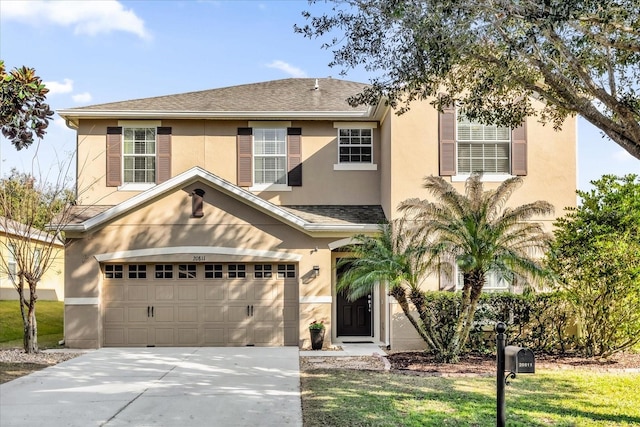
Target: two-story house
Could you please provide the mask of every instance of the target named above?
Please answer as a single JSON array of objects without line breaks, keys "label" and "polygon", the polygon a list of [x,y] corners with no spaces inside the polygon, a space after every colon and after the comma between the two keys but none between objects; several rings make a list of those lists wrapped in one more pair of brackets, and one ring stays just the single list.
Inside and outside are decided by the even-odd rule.
[{"label": "two-story house", "polygon": [[[421,185],[424,176],[440,174],[461,186],[471,171],[483,169],[485,180],[498,182],[512,175],[525,175],[524,187],[511,201],[517,204],[543,199],[554,204],[557,212],[575,204],[576,172],[575,121],[569,120],[560,132],[531,120],[514,130],[470,123],[452,109],[440,113],[427,102],[415,102],[410,111],[399,116],[382,101],[376,106],[349,107],[346,98],[362,90],[364,84],[338,80],[301,78],[279,80],[182,94],[110,103],[58,111],[70,127],[77,129],[78,197],[75,220],[66,227],[65,338],[68,347],[135,346],[181,346],[308,345],[308,323],[323,320],[327,326],[325,342],[369,340],[390,345],[395,349],[423,347],[381,284],[376,292],[353,303],[336,293],[336,260],[350,256],[346,249],[354,233],[376,233],[381,222],[398,217],[397,204],[408,197],[428,197]],[[438,290],[439,277],[432,277],[424,287]]]}]

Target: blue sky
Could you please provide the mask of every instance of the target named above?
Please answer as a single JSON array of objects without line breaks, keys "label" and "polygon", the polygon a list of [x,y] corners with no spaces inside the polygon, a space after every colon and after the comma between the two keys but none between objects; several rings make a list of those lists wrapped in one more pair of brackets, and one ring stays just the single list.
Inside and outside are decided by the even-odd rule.
[{"label": "blue sky", "polygon": [[[320,48],[323,40],[309,40],[293,32],[293,25],[306,23],[300,12],[307,9],[316,14],[327,8],[323,4],[311,6],[304,0],[268,1],[54,1],[4,1],[0,2],[0,56],[8,69],[25,65],[33,67],[51,90],[48,100],[53,110],[107,102],[187,92],[254,82],[294,77],[332,77],[365,82],[370,78],[364,70],[354,70],[345,77],[339,77],[340,69],[330,68],[331,53]],[[4,139],[0,139],[0,175],[6,175],[13,167],[40,175],[57,177],[59,161],[68,161],[75,147],[75,132],[67,128],[57,115],[40,145],[18,152]],[[610,141],[603,139],[599,131],[581,119],[578,123],[578,188],[587,189],[589,181],[608,173],[620,175],[640,172],[640,162]]]}]

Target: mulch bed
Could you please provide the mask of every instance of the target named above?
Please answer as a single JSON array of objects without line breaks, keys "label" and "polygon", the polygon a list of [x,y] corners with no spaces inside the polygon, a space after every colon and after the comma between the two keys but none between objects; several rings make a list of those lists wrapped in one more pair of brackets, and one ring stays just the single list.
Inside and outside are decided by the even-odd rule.
[{"label": "mulch bed", "polygon": [[[495,355],[469,354],[461,356],[459,363],[453,364],[438,363],[433,356],[422,352],[400,352],[388,354],[387,358],[391,365],[391,370],[400,372],[427,375],[436,375],[479,374],[494,375],[496,363]],[[640,354],[632,353],[621,353],[604,360],[592,358],[586,358],[574,355],[554,355],[536,354],[536,369],[584,369],[600,371],[623,372],[640,372]]]}]

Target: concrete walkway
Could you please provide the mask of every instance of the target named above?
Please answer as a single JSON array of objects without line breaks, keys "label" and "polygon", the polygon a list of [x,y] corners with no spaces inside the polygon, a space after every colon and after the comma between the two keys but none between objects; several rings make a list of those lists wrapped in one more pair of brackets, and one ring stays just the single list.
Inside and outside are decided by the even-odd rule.
[{"label": "concrete walkway", "polygon": [[237,348],[162,348],[100,349],[16,380],[0,385],[0,426],[45,426],[49,427],[76,426],[164,426],[168,427],[225,426],[302,426],[299,374],[299,352],[297,347],[264,348],[260,347]]},{"label": "concrete walkway", "polygon": [[381,349],[380,344],[370,343],[338,343],[335,345],[341,348],[341,350],[310,350],[300,351],[300,356],[305,357],[342,357],[365,356],[372,356],[376,354],[379,355],[384,356],[385,352]]}]

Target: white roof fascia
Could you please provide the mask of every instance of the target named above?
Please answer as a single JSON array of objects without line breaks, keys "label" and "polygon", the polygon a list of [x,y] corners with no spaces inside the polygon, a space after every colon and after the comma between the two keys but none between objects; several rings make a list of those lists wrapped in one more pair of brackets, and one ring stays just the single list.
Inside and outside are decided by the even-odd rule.
[{"label": "white roof fascia", "polygon": [[301,255],[294,253],[228,247],[190,246],[180,246],[176,247],[170,247],[150,248],[120,251],[95,255],[94,257],[97,261],[102,262],[117,259],[122,259],[163,255],[190,254],[196,253],[201,254],[230,255],[228,256],[250,256],[276,259],[286,261],[294,261],[298,262],[302,259]]},{"label": "white roof fascia", "polygon": [[182,119],[194,118],[195,119],[224,119],[247,118],[281,118],[285,117],[289,118],[312,119],[327,119],[338,118],[367,119],[371,118],[372,109],[368,107],[367,111],[239,111],[217,112],[184,111],[146,110],[142,111],[136,110],[129,111],[107,110],[75,111],[77,110],[57,110],[57,114],[69,121],[75,118],[110,118],[117,117],[121,119],[126,118],[149,119],[156,119],[160,118],[167,119],[173,118]]},{"label": "white roof fascia", "polygon": [[154,198],[162,194],[167,191],[183,186],[195,178],[202,178],[232,197],[248,202],[260,208],[267,213],[280,218],[297,227],[303,229],[306,223],[306,221],[275,205],[198,167],[195,167],[174,177],[169,180],[131,198],[86,221],[81,226],[74,226],[64,227],[71,231],[87,231],[110,219],[118,216],[149,200]]}]

